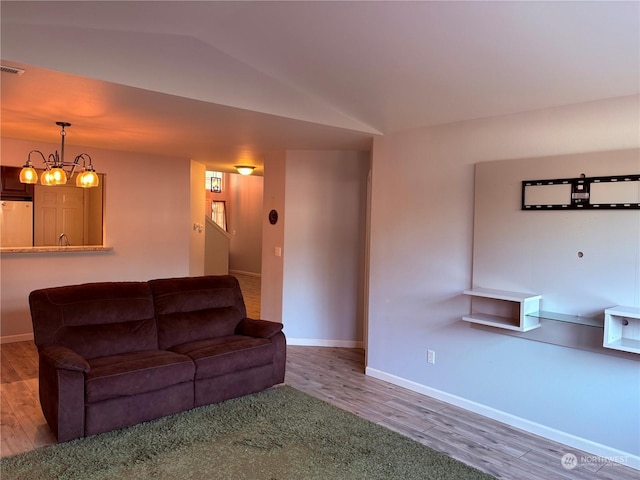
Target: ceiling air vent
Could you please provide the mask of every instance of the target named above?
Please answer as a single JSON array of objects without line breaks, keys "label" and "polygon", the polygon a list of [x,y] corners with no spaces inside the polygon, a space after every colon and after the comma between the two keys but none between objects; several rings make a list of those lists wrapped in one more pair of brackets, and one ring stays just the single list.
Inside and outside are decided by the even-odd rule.
[{"label": "ceiling air vent", "polygon": [[4,73],[7,73],[21,75],[25,72],[25,70],[20,68],[9,66],[4,65],[0,65],[0,71]]}]

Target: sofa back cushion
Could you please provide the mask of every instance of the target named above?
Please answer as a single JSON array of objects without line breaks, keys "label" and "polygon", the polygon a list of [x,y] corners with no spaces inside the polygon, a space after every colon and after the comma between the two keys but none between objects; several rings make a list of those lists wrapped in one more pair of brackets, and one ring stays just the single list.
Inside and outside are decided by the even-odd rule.
[{"label": "sofa back cushion", "polygon": [[234,276],[217,276],[190,277],[154,280],[149,282],[154,300],[158,330],[158,342],[161,349],[167,349],[184,343],[216,337],[232,335],[239,322],[246,317],[246,309],[238,281]]},{"label": "sofa back cushion", "polygon": [[35,290],[30,295],[29,300],[34,331],[34,338],[36,345],[61,345],[69,348],[87,359],[110,355],[154,349],[158,348],[157,328],[155,323],[153,302],[150,289],[146,282],[103,282]]}]

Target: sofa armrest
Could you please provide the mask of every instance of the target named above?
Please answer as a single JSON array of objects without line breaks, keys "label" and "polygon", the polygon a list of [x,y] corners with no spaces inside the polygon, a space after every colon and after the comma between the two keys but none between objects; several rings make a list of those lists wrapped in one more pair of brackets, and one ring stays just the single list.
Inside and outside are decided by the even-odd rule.
[{"label": "sofa armrest", "polygon": [[250,336],[258,338],[270,338],[283,330],[283,324],[265,320],[260,320],[245,318],[237,325],[235,332],[236,334]]},{"label": "sofa armrest", "polygon": [[55,345],[48,345],[39,348],[39,398],[44,416],[52,431],[59,442],[70,440],[85,436],[85,385],[85,375],[91,369],[87,361],[69,348]]},{"label": "sofa armrest", "polygon": [[70,349],[62,346],[54,345],[41,347],[39,353],[41,361],[49,365],[57,370],[67,370],[88,373],[90,369],[89,363],[82,357]]}]

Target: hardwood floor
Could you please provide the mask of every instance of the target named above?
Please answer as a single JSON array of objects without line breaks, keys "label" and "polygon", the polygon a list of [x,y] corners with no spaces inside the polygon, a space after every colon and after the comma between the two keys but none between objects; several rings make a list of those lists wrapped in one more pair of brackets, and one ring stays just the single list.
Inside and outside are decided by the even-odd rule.
[{"label": "hardwood floor", "polygon": [[238,279],[244,299],[247,312],[247,317],[256,319],[260,319],[260,304],[261,300],[260,296],[261,292],[261,276],[242,274],[235,272],[231,274]]},{"label": "hardwood floor", "polygon": [[[638,471],[616,464],[591,462],[566,471],[559,461],[565,453],[574,453],[578,458],[589,455],[505,425],[442,402],[364,375],[364,352],[358,349],[288,346],[286,383],[320,399],[398,432],[499,478],[523,480],[578,479],[638,479]],[[38,399],[37,370],[37,351],[32,341],[0,345],[1,362],[0,405],[0,456],[7,456],[33,449],[56,442],[44,421]]]},{"label": "hardwood floor", "polygon": [[[437,400],[364,375],[364,351],[359,349],[298,346],[288,346],[286,382],[291,386],[369,420],[380,424],[499,478],[518,480],[584,479],[635,480],[640,477],[640,473],[628,467],[604,461],[595,461],[593,456],[514,428]],[[0,345],[0,456],[7,456],[33,449],[56,442],[44,420],[38,400],[37,367],[37,351],[32,341]],[[578,466],[570,471],[561,466],[561,457],[568,452],[578,456]],[[248,311],[259,310],[259,294],[256,308],[254,295],[246,295],[244,286],[243,290]],[[591,462],[580,462],[581,457],[592,458]]]},{"label": "hardwood floor", "polygon": [[572,453],[579,458],[593,456],[437,400],[365,375],[364,352],[358,349],[288,346],[286,383],[300,390],[395,431],[499,478],[519,480],[582,479],[639,479],[639,471],[617,464],[602,462],[583,462],[573,470],[562,468],[561,459],[565,453]]}]

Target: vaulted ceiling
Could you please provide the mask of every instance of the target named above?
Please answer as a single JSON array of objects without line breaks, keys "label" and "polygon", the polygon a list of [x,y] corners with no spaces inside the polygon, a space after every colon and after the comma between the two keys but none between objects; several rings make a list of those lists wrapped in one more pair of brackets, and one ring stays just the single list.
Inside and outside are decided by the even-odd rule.
[{"label": "vaulted ceiling", "polygon": [[66,141],[73,144],[192,158],[224,170],[239,162],[260,165],[266,152],[285,149],[368,149],[374,135],[445,123],[638,94],[640,83],[640,2],[269,2],[152,1],[104,2],[1,2],[1,63],[26,69],[24,75],[1,74],[1,125],[3,137],[59,142],[57,120],[73,123]]}]

